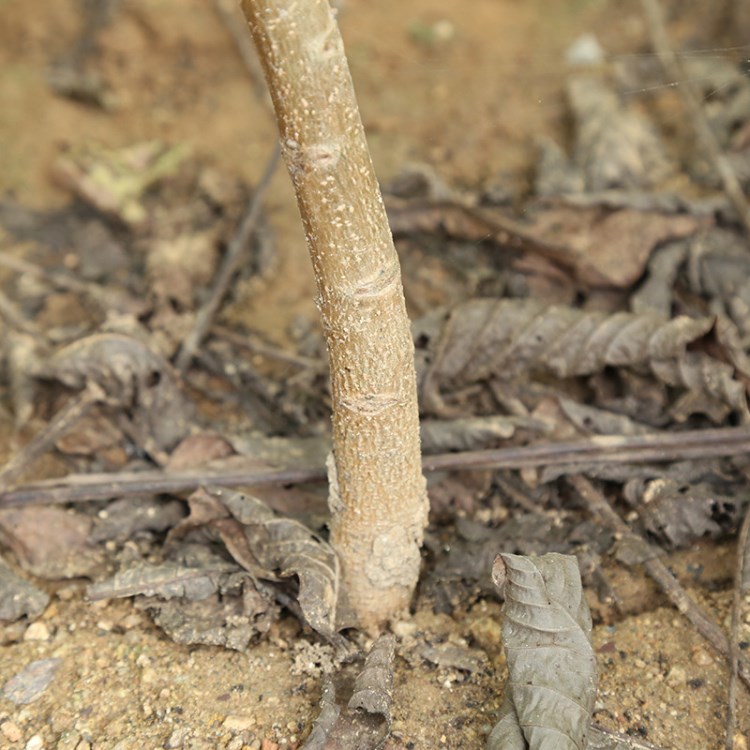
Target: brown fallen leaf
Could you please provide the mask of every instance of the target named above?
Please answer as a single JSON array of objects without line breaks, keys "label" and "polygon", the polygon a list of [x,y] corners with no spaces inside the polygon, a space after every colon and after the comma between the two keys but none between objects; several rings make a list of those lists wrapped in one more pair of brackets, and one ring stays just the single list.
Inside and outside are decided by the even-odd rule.
[{"label": "brown fallen leaf", "polygon": [[104,559],[101,551],[89,545],[88,540],[93,521],[89,516],[59,507],[32,507],[0,510],[0,542],[12,550],[24,570],[40,578],[54,580],[92,575],[103,565]]},{"label": "brown fallen leaf", "polygon": [[538,214],[531,233],[543,243],[553,243],[567,254],[569,264],[574,267],[580,281],[591,286],[609,286],[625,289],[634,284],[643,274],[653,251],[665,242],[690,236],[708,223],[709,219],[688,215],[674,215],[628,209],[610,210],[599,207],[581,208],[560,206],[546,209]]},{"label": "brown fallen leaf", "polygon": [[199,489],[189,497],[191,515],[170,532],[169,543],[174,545],[194,530],[211,529],[220,537],[231,557],[255,578],[282,584],[299,606],[297,613],[315,630],[331,640],[339,640],[337,633],[343,627],[351,626],[352,622],[340,584],[339,558],[329,544],[299,521],[276,514],[258,498],[232,491]]}]

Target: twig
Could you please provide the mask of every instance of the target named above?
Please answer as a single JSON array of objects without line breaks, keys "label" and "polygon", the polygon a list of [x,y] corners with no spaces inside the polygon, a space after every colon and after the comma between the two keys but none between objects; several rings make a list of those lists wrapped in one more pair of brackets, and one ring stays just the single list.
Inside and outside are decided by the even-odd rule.
[{"label": "twig", "polygon": [[234,346],[245,349],[254,354],[305,369],[312,368],[320,369],[325,367],[326,363],[321,359],[316,359],[295,354],[269,344],[257,342],[245,334],[239,334],[222,326],[214,325],[210,329],[214,335],[228,342]]},{"label": "twig", "polygon": [[[514,447],[492,450],[471,451],[423,456],[422,466],[425,471],[485,469],[510,469],[586,463],[656,463],[682,459],[688,457],[713,457],[750,454],[750,428],[739,427],[652,435],[595,437],[589,440]],[[159,471],[77,475],[37,482],[0,493],[0,507],[45,503],[61,503],[105,499],[117,496],[129,496],[146,493],[165,493],[186,491],[207,484],[225,487],[284,484],[288,485],[325,480],[327,471],[322,467],[273,470],[197,471],[166,473]]]},{"label": "twig", "polygon": [[229,245],[209,298],[197,313],[195,325],[184,341],[176,359],[176,367],[181,371],[185,370],[202,341],[226,293],[232,278],[239,268],[243,254],[257,223],[265,194],[270,184],[280,157],[280,147],[276,144],[263,174],[252,195],[238,229]]},{"label": "twig", "polygon": [[[717,623],[697,604],[661,560],[657,558],[644,560],[642,564],[647,572],[662,589],[673,604],[722,655],[730,656],[730,645],[728,639]],[[569,482],[588,506],[591,513],[599,518],[614,532],[640,538],[613,510],[602,493],[596,489],[590,481],[581,475],[568,477]],[[750,686],[750,662],[744,658],[738,657],[737,664],[739,676]],[[646,542],[641,539],[645,546]]]},{"label": "twig", "polygon": [[254,92],[259,99],[270,108],[270,103],[263,77],[263,72],[254,47],[247,33],[245,25],[237,12],[236,3],[231,3],[231,8],[222,0],[213,0],[213,5],[218,16],[230,35],[237,51],[251,80]]},{"label": "twig", "polygon": [[423,460],[423,469],[430,471],[449,469],[516,469],[582,463],[624,463],[665,462],[689,458],[704,458],[721,456],[738,455],[750,450],[750,428],[740,427],[628,436],[597,436],[584,440],[426,456]]},{"label": "twig", "polygon": [[653,46],[669,78],[682,82],[679,89],[700,143],[711,162],[722,183],[724,192],[737,212],[746,232],[750,237],[750,206],[731,164],[721,150],[704,112],[691,80],[682,63],[670,44],[663,12],[659,0],[641,0],[648,24]]},{"label": "twig", "polygon": [[42,481],[0,493],[0,508],[36,504],[59,504],[100,500],[144,494],[160,494],[190,491],[205,485],[220,487],[246,487],[264,485],[292,485],[309,482],[323,481],[327,475],[326,470],[320,467],[295,469],[269,470],[250,469],[243,471],[190,471],[170,473],[159,471],[105,473],[82,475],[75,474],[59,479]]},{"label": "twig", "polygon": [[95,403],[102,401],[106,397],[103,391],[97,384],[89,383],[86,389],[70,399],[64,407],[56,414],[43,431],[38,434],[9,460],[0,472],[0,493],[4,492],[30,464],[44,453],[66,432],[84,416]]},{"label": "twig", "polygon": [[742,595],[745,589],[744,582],[746,573],[745,566],[747,562],[750,537],[750,509],[748,509],[739,532],[737,544],[735,576],[733,596],[730,642],[729,665],[730,670],[728,692],[728,706],[726,730],[726,750],[733,750],[736,721],[736,709],[738,674],[738,666],[740,657],[739,638],[740,617],[742,606]]},{"label": "twig", "polygon": [[41,339],[43,336],[37,326],[31,322],[26,320],[17,305],[0,291],[0,317],[5,319],[10,326],[24,333]]},{"label": "twig", "polygon": [[111,309],[114,290],[92,282],[83,282],[68,273],[48,270],[40,266],[15,257],[4,250],[0,250],[0,266],[21,274],[26,274],[43,280],[55,288],[80,294],[85,296],[105,309]]}]

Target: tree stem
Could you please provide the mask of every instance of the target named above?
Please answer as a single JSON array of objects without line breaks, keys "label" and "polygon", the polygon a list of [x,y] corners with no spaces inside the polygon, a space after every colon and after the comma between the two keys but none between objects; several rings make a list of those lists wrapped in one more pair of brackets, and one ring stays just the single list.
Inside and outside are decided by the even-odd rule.
[{"label": "tree stem", "polygon": [[375,628],[407,607],[418,579],[421,544],[428,508],[420,461],[418,414],[413,349],[397,257],[369,153],[339,30],[327,0],[243,0],[243,9],[263,65],[279,125],[282,151],[296,192],[318,288],[317,302],[327,343],[331,373],[333,409],[333,460],[330,467],[331,540],[341,558],[347,594],[363,628]]}]

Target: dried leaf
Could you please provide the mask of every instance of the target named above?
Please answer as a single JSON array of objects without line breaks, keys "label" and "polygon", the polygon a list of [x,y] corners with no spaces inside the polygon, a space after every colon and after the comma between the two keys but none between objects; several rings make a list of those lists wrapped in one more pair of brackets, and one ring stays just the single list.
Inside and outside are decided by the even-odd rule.
[{"label": "dried leaf", "polygon": [[535,558],[504,554],[498,555],[493,566],[493,579],[505,598],[503,629],[503,640],[507,654],[509,677],[499,720],[488,740],[487,750],[585,750],[590,721],[596,695],[596,662],[590,641],[591,619],[581,584],[577,560],[573,557],[553,553]]},{"label": "dried leaf", "polygon": [[156,623],[176,642],[186,644],[218,645],[240,651],[246,650],[254,638],[267,632],[273,622],[278,618],[279,608],[274,604],[272,592],[253,580],[251,575],[239,569],[236,564],[216,555],[206,545],[188,544],[176,550],[176,559],[156,566],[138,562],[109,579],[89,586],[87,593],[90,600],[136,596],[136,605],[150,613]]},{"label": "dried leaf", "polygon": [[220,576],[238,570],[236,565],[216,559],[211,567],[189,567],[172,562],[168,562],[158,565],[139,563],[117,573],[110,579],[90,585],[87,590],[87,595],[90,600],[130,597],[136,595],[157,596],[163,599],[183,598],[189,600],[203,600],[219,589]]},{"label": "dried leaf", "polygon": [[544,431],[546,426],[542,421],[529,418],[509,416],[493,416],[487,417],[477,417],[446,420],[422,420],[420,424],[422,447],[425,453],[475,450],[496,445],[513,436],[518,428],[523,428],[538,431]]},{"label": "dried leaf", "polygon": [[340,627],[337,611],[340,593],[340,574],[338,557],[330,545],[296,520],[280,517],[258,499],[241,493],[219,491],[213,494],[243,526],[248,546],[252,554],[267,571],[284,579],[295,575],[299,581],[297,599],[305,618],[312,628],[327,637],[332,637]]},{"label": "dried leaf", "polygon": [[13,551],[23,569],[38,577],[51,580],[93,575],[103,564],[103,553],[87,544],[93,520],[88,516],[58,507],[33,506],[0,510],[0,541]]},{"label": "dried leaf", "polygon": [[665,150],[651,124],[646,120],[625,107],[614,91],[610,90],[600,79],[592,76],[580,76],[571,80],[568,85],[568,94],[575,121],[576,137],[574,160],[584,172],[587,189],[593,191],[619,187],[642,188],[652,184],[665,176],[670,169]]},{"label": "dried leaf", "polygon": [[234,455],[235,451],[231,443],[219,434],[206,432],[204,433],[187,435],[173,450],[165,466],[165,471],[178,471],[202,466],[214,460],[228,457]]},{"label": "dried leaf", "polygon": [[341,709],[336,703],[336,692],[333,683],[329,680],[324,680],[320,703],[320,712],[314,722],[312,730],[301,750],[329,750],[328,739],[340,716]]},{"label": "dried leaf", "polygon": [[543,241],[556,243],[567,255],[569,264],[575,268],[578,279],[589,285],[626,289],[640,279],[655,248],[668,241],[688,237],[707,224],[707,220],[696,216],[639,211],[625,208],[613,211],[601,208],[576,208],[563,206],[548,209],[538,215],[533,231],[534,236]]},{"label": "dried leaf", "polygon": [[716,324],[713,318],[693,319],[683,316],[668,320],[656,315],[586,311],[564,306],[548,306],[532,300],[501,300],[479,299],[461,305],[453,310],[443,330],[434,360],[424,378],[422,388],[426,406],[444,411],[438,389],[445,386],[456,389],[492,378],[509,379],[534,371],[547,371],[560,378],[598,373],[608,366],[630,367],[637,371],[648,370],[667,386],[689,388],[692,395],[703,399],[693,410],[713,408],[717,404],[735,410],[745,420],[750,420],[744,383],[736,379],[735,367],[700,351],[687,351],[687,347],[709,333]]},{"label": "dried leaf", "polygon": [[188,154],[184,146],[167,147],[156,140],[137,144],[117,150],[87,144],[58,158],[54,166],[54,177],[65,187],[98,210],[131,226],[140,226],[147,220],[147,213],[142,201],[144,193],[158,181],[176,173]]},{"label": "dried leaf", "polygon": [[258,636],[265,635],[279,616],[279,607],[273,602],[273,593],[257,582],[247,573],[237,572],[220,578],[218,590],[204,599],[194,600],[174,599],[166,601],[150,598],[138,598],[137,605],[151,614],[155,623],[175,642],[188,645],[195,644],[220,646],[244,652]]},{"label": "dried leaf", "polygon": [[738,488],[727,494],[719,492],[708,483],[687,483],[661,477],[645,484],[636,480],[629,482],[625,489],[625,496],[638,509],[641,521],[651,536],[674,548],[685,547],[704,537],[716,538],[735,531],[750,502],[750,493]]},{"label": "dried leaf", "polygon": [[152,442],[157,450],[165,450],[175,445],[188,431],[190,415],[189,405],[178,388],[176,377],[168,362],[153,352],[141,340],[121,334],[96,334],[79,340],[55,353],[38,372],[38,376],[57,380],[70,388],[81,389],[89,382],[94,382],[104,390],[109,405],[126,410],[131,414],[134,427],[147,445]]},{"label": "dried leaf", "polygon": [[0,621],[15,621],[25,616],[31,621],[39,616],[45,609],[49,601],[49,596],[43,591],[30,583],[15,575],[2,558],[0,558]]},{"label": "dried leaf", "polygon": [[325,683],[321,703],[321,712],[309,737],[303,746],[303,750],[375,750],[383,745],[390,731],[393,677],[393,662],[395,650],[395,639],[390,635],[383,635],[373,645],[365,660],[364,667],[356,679],[351,697],[344,712],[335,703],[335,688],[329,680]]}]

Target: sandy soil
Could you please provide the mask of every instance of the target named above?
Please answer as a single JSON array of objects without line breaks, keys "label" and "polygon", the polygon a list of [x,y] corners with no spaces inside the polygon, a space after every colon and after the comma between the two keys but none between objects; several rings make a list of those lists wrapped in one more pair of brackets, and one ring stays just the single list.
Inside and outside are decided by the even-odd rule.
[{"label": "sandy soil", "polygon": [[[379,176],[387,180],[407,161],[427,161],[454,185],[523,187],[528,177],[536,135],[565,133],[562,53],[578,35],[594,29],[611,52],[636,51],[644,33],[638,4],[588,0],[551,3],[540,0],[384,0],[378,3],[346,0],[341,23]],[[297,748],[315,718],[321,674],[331,655],[289,617],[279,622],[269,639],[245,653],[174,645],[128,601],[89,603],[82,596],[84,581],[48,587],[54,595],[39,624],[0,628],[0,685],[34,659],[60,659],[56,677],[38,701],[22,707],[0,697],[0,748],[100,750],[226,748],[230,750]],[[72,46],[81,21],[75,0],[1,1],[0,12],[0,191],[41,209],[62,205],[69,198],[49,180],[50,163],[65,145],[97,140],[114,147],[153,137],[187,144],[204,159],[255,182],[274,143],[274,123],[249,86],[247,74],[208,0],[125,0],[116,22],[102,32],[100,69],[117,98],[117,107],[106,114],[51,94],[44,75]],[[627,618],[599,623],[593,636],[602,677],[596,720],[666,748],[709,750],[722,747],[727,677],[724,661],[638,575],[613,571],[616,583],[638,603]],[[456,619],[434,614],[424,605],[397,630],[402,655],[415,638],[467,645],[487,653],[487,668],[470,674],[398,658],[392,749],[482,748],[499,706],[504,664],[499,645],[499,605],[485,601]],[[281,253],[282,268],[274,280],[251,299],[236,300],[228,315],[284,344],[289,323],[301,314],[314,322],[313,281],[290,187],[281,170],[273,182],[268,209]],[[731,596],[727,588],[733,564],[732,547],[701,546],[669,562],[724,624]],[[740,707],[741,731],[750,733],[750,705],[743,687]],[[445,39],[424,39],[438,21]]]}]

